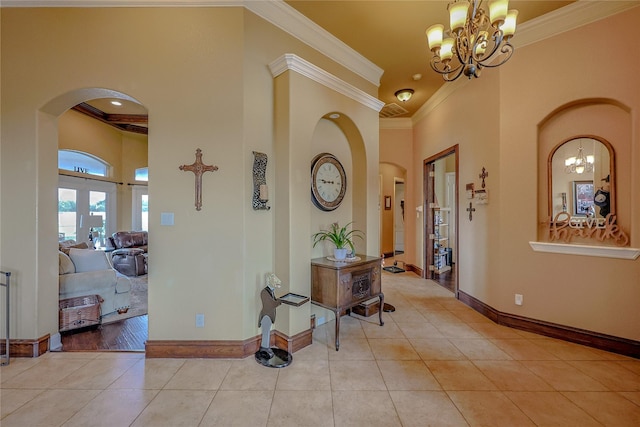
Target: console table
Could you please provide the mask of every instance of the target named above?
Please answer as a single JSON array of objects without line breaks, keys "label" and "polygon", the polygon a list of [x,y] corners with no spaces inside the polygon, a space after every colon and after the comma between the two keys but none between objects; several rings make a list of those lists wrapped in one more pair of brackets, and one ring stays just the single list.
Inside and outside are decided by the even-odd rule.
[{"label": "console table", "polygon": [[333,311],[336,317],[335,336],[335,343],[336,351],[339,350],[340,317],[344,312],[361,303],[375,297],[380,298],[379,320],[380,326],[384,325],[382,318],[384,296],[381,290],[381,258],[362,255],[356,255],[361,260],[340,262],[328,260],[327,257],[311,259],[311,280],[312,284],[311,303]]}]

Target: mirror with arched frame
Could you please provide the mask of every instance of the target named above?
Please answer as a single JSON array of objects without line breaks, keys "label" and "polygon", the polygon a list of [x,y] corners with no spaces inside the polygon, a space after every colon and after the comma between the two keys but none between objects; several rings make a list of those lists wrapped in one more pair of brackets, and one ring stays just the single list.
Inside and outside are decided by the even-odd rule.
[{"label": "mirror with arched frame", "polygon": [[569,217],[576,219],[589,218],[604,218],[609,214],[615,215],[615,158],[612,146],[605,140],[591,136],[578,136],[565,141],[556,146],[549,156],[548,172],[549,176],[548,203],[549,214],[550,218],[555,220],[559,214],[562,219]]},{"label": "mirror with arched frame", "polygon": [[550,240],[561,240],[567,243],[577,240],[581,242],[586,240],[592,243],[600,242],[605,245],[612,243],[623,247],[629,243],[629,237],[616,222],[616,196],[615,157],[612,145],[604,139],[589,135],[573,137],[557,145],[551,152],[548,159],[548,207],[549,221],[548,226]]}]

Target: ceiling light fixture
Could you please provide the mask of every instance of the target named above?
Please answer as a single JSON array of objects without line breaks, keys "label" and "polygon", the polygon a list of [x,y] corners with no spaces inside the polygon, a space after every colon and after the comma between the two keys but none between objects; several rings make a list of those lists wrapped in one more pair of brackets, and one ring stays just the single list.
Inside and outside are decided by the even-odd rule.
[{"label": "ceiling light fixture", "polygon": [[409,100],[412,96],[415,90],[411,89],[402,89],[395,92],[395,95],[399,101],[405,102]]},{"label": "ceiling light fixture", "polygon": [[113,99],[110,103],[115,106],[122,106],[122,102],[114,100]]},{"label": "ceiling light fixture", "polygon": [[565,173],[574,173],[581,174],[585,172],[589,173],[593,172],[594,168],[594,156],[590,155],[584,156],[582,144],[581,142],[578,149],[578,153],[576,157],[570,157],[565,160]]},{"label": "ceiling light fixture", "polygon": [[[433,25],[426,30],[429,47],[433,54],[430,64],[433,70],[443,75],[444,81],[455,81],[462,73],[469,78],[479,76],[483,67],[497,67],[505,63],[512,55],[514,49],[510,42],[516,27],[517,10],[508,10],[508,0],[489,0],[488,13],[481,6],[483,0],[472,0],[472,9],[470,2],[465,0],[455,0],[447,6],[450,14],[450,30],[445,34],[449,37],[443,38],[444,26],[440,24]],[[492,62],[501,55],[497,62]]]}]

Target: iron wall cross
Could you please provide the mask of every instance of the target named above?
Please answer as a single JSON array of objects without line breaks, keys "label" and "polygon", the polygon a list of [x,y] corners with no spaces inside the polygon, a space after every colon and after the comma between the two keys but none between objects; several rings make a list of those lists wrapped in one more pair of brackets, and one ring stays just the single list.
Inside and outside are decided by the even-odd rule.
[{"label": "iron wall cross", "polygon": [[476,209],[472,207],[472,202],[469,203],[469,208],[465,209],[469,212],[469,220],[472,221],[472,215],[476,210]]},{"label": "iron wall cross", "polygon": [[196,161],[189,165],[185,165],[179,166],[179,169],[183,171],[190,171],[194,173],[195,177],[195,205],[197,211],[201,210],[202,202],[202,176],[205,172],[210,171],[217,171],[219,167],[212,165],[207,165],[203,164],[202,159],[202,151],[198,148],[196,151]]},{"label": "iron wall cross", "polygon": [[485,177],[486,179],[489,175],[485,168],[485,167],[482,168],[482,173],[478,177],[482,179],[482,183],[481,186],[484,190],[485,186]]}]

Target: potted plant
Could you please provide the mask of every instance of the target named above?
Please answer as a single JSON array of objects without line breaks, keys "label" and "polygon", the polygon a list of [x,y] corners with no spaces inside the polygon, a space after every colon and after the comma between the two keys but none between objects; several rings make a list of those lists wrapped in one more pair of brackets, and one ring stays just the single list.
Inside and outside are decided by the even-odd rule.
[{"label": "potted plant", "polygon": [[320,242],[328,240],[335,245],[334,254],[334,258],[338,260],[346,259],[347,251],[350,247],[352,254],[355,254],[355,250],[353,242],[353,238],[357,237],[362,239],[364,235],[362,231],[358,230],[348,230],[348,227],[353,223],[351,222],[342,227],[341,228],[337,222],[330,225],[330,230],[322,230],[312,236],[314,240],[313,248]]}]

